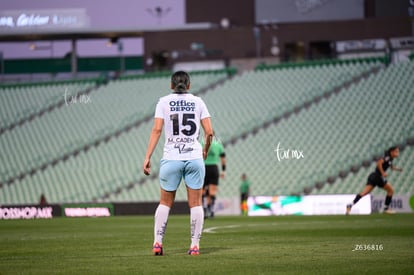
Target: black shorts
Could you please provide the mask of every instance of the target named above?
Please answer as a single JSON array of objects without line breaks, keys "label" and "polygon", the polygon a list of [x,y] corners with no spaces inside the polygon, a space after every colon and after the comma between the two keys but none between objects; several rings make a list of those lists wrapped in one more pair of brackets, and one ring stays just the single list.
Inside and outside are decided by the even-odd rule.
[{"label": "black shorts", "polygon": [[375,187],[376,186],[383,188],[387,182],[381,175],[375,172],[374,172],[370,174],[368,178],[367,185],[371,185]]},{"label": "black shorts", "polygon": [[248,197],[248,193],[242,193],[241,196],[241,202],[246,201],[247,201]]},{"label": "black shorts", "polygon": [[220,184],[219,183],[219,171],[217,165],[207,165],[205,166],[206,174],[205,172],[204,186],[207,186],[211,184],[216,185]]}]

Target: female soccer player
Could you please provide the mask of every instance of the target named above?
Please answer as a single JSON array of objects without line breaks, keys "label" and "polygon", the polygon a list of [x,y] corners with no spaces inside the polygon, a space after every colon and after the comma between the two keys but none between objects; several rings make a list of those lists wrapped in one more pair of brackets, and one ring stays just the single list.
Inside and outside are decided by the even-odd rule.
[{"label": "female soccer player", "polygon": [[391,202],[394,190],[391,184],[387,180],[387,175],[386,171],[390,166],[393,171],[397,171],[401,172],[402,169],[393,166],[392,161],[399,156],[399,147],[395,146],[388,149],[385,153],[383,157],[377,161],[377,166],[374,172],[369,175],[367,183],[364,189],[358,194],[356,196],[352,203],[347,205],[346,212],[347,216],[350,213],[352,206],[356,204],[362,197],[368,194],[377,186],[383,188],[387,193],[385,200],[385,204],[384,213],[393,214],[394,212],[389,206]]},{"label": "female soccer player", "polygon": [[[188,254],[193,255],[199,255],[199,244],[202,232],[204,220],[204,214],[202,206],[202,190],[205,173],[204,160],[208,153],[213,135],[209,112],[202,99],[188,93],[190,86],[190,77],[186,72],[178,71],[171,76],[171,89],[175,91],[167,96],[161,97],[156,107],[154,125],[150,137],[143,167],[144,175],[149,175],[151,165],[150,160],[164,127],[165,135],[164,153],[160,166],[160,202],[155,213],[153,255],[163,255],[163,242],[170,210],[173,204],[177,189],[183,177],[186,185],[191,224],[191,245]],[[204,131],[204,149],[198,141],[200,129],[200,123]]]},{"label": "female soccer player", "polygon": [[242,181],[240,185],[240,192],[241,196],[240,203],[240,207],[242,215],[247,215],[248,213],[248,208],[247,201],[249,196],[250,188],[250,182],[247,178],[246,174],[244,173],[243,172],[241,179]]}]

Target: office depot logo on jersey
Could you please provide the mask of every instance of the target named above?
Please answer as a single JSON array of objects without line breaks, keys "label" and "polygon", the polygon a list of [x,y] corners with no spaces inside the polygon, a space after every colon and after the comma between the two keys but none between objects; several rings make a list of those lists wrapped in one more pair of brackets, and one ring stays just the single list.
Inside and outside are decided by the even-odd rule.
[{"label": "office depot logo on jersey", "polygon": [[170,111],[191,111],[191,112],[195,111],[195,102],[188,102],[185,100],[181,100],[177,101],[169,101]]}]

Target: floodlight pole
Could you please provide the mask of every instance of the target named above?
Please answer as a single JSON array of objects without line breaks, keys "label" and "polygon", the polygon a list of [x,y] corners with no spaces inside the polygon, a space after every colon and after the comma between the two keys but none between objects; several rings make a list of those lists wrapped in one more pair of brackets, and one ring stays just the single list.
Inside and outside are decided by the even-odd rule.
[{"label": "floodlight pole", "polygon": [[4,59],[3,52],[0,52],[0,57],[1,65],[0,63],[1,70],[0,72],[2,76],[5,72],[4,64],[5,65]]},{"label": "floodlight pole", "polygon": [[121,40],[118,40],[118,51],[120,59],[120,74],[122,75],[124,73],[125,69],[125,59],[123,55],[123,44]]},{"label": "floodlight pole", "polygon": [[414,0],[409,0],[408,15],[411,19],[412,24],[412,28],[411,30],[413,38],[414,36]]},{"label": "floodlight pole", "polygon": [[72,47],[71,54],[71,67],[72,77],[74,77],[75,78],[77,74],[77,49],[76,40],[74,37],[71,42],[71,49]]},{"label": "floodlight pole", "polygon": [[256,27],[253,27],[253,31],[255,40],[256,48],[256,58],[259,60],[261,57],[261,35],[260,28],[258,26],[254,26]]}]

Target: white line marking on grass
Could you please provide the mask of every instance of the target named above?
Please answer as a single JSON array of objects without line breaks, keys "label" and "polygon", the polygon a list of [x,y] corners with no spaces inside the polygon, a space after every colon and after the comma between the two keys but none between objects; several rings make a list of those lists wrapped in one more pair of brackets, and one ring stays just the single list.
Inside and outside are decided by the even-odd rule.
[{"label": "white line marking on grass", "polygon": [[[263,226],[263,224],[245,224],[241,225],[235,225],[219,226],[207,228],[202,231],[205,233],[217,233],[216,230],[219,229],[236,228],[243,227],[241,226],[248,227],[252,227]],[[269,223],[266,225],[274,226],[278,223]]]},{"label": "white line marking on grass", "polygon": [[236,228],[242,226],[240,225],[229,225],[227,226],[218,226],[214,227],[206,228],[202,231],[205,233],[218,233],[214,231],[218,229],[231,228]]}]

